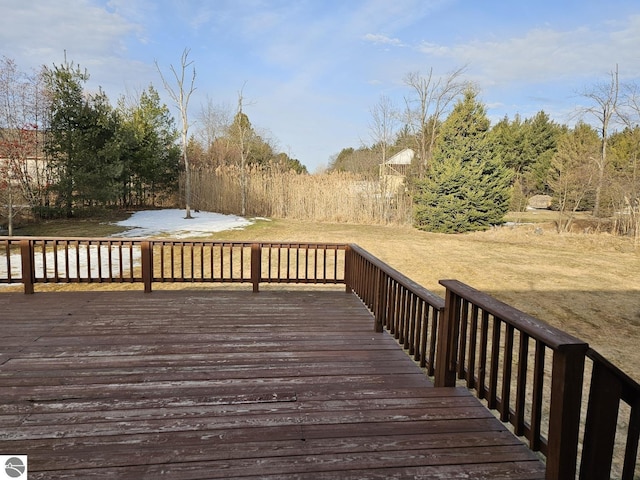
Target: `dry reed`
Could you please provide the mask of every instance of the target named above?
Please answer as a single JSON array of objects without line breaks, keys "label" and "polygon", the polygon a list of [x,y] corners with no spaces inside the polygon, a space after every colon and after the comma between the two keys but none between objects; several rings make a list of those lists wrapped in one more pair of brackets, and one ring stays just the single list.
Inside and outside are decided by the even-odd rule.
[{"label": "dry reed", "polygon": [[[333,222],[363,224],[384,224],[407,225],[411,223],[411,199],[400,189],[385,188],[384,182],[368,180],[358,175],[341,172],[318,175],[303,175],[266,166],[247,168],[244,173],[246,182],[246,215],[320,222]],[[241,214],[242,208],[242,172],[238,167],[227,166],[209,170],[202,170],[191,173],[192,203],[194,207],[204,210],[225,213]]]}]

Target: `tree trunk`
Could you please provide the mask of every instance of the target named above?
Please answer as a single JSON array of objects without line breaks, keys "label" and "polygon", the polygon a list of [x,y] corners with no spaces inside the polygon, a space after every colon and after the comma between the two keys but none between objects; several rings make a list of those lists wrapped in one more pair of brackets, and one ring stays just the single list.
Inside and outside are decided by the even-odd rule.
[{"label": "tree trunk", "polygon": [[12,188],[10,183],[9,181],[8,190],[8,234],[9,236],[13,236],[13,207]]},{"label": "tree trunk", "polygon": [[183,132],[183,149],[184,147],[183,156],[185,168],[185,201],[186,219],[192,219],[191,212],[191,186],[190,171],[187,153],[186,148],[186,132]]}]

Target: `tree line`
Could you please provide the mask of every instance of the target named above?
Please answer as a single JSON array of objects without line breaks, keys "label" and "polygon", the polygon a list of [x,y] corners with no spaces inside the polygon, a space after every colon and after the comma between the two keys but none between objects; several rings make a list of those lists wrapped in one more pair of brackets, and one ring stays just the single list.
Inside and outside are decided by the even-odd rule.
[{"label": "tree line", "polygon": [[44,66],[37,72],[24,73],[11,58],[2,57],[0,61],[0,214],[11,228],[14,216],[26,211],[38,218],[69,217],[106,208],[141,208],[180,203],[180,182],[184,175],[186,159],[191,158],[190,170],[199,170],[224,165],[239,165],[242,158],[246,165],[274,163],[288,170],[307,172],[300,162],[276,151],[275,147],[256,133],[247,116],[242,111],[224,116],[218,111],[216,123],[202,115],[203,125],[199,132],[186,139],[186,149],[180,143],[182,132],[152,83],[138,94],[120,97],[114,107],[103,90],[92,92],[87,89],[89,73],[67,59],[60,65]]},{"label": "tree line", "polygon": [[[411,73],[405,76],[406,96],[400,109],[384,94],[371,109],[370,142],[358,148],[346,148],[331,159],[328,172],[356,174],[341,195],[344,205],[362,204],[370,212],[362,218],[378,215],[381,222],[407,218],[418,228],[438,232],[460,232],[484,229],[501,222],[507,210],[523,210],[533,195],[548,195],[559,214],[558,230],[568,230],[577,211],[589,210],[597,219],[616,217],[618,232],[640,236],[640,180],[637,166],[640,147],[640,97],[637,85],[619,83],[617,68],[606,81],[582,92],[587,105],[576,110],[576,123],[572,126],[556,123],[542,110],[531,118],[505,117],[492,126],[476,88],[464,78],[464,67],[445,75]],[[113,107],[104,91],[87,91],[88,72],[68,60],[27,75],[5,56],[0,63],[0,213],[10,222],[21,208],[38,217],[71,216],[101,208],[141,208],[159,205],[185,205],[189,217],[191,182],[197,181],[200,198],[239,198],[234,214],[258,213],[251,196],[260,191],[260,207],[270,211],[293,210],[273,205],[256,183],[262,178],[283,186],[273,175],[286,175],[288,184],[303,185],[288,176],[308,173],[300,161],[282,153],[266,131],[257,131],[245,113],[247,104],[241,88],[235,108],[207,101],[198,110],[196,130],[188,136],[187,101],[194,89],[195,68],[189,85],[186,70],[191,64],[185,49],[180,69],[171,68],[178,86],[175,90],[161,73],[164,86],[181,111],[181,130],[152,84],[136,95],[122,96]],[[405,182],[406,191],[390,190],[380,176],[379,165],[406,147],[416,152]],[[406,214],[407,202],[414,204],[411,216]],[[210,188],[238,190],[209,192]]]},{"label": "tree line", "polygon": [[590,211],[595,219],[615,218],[618,233],[640,235],[640,172],[637,167],[640,150],[640,90],[636,84],[620,84],[616,67],[607,80],[587,88],[581,93],[586,105],[575,109],[573,127],[552,121],[547,113],[540,111],[531,118],[506,117],[491,125],[476,88],[463,79],[464,68],[442,77],[412,73],[405,77],[407,92],[403,107],[395,107],[384,94],[371,109],[371,142],[358,148],[345,148],[330,161],[329,171],[358,172],[368,178],[376,178],[381,161],[406,148],[416,151],[406,183],[414,204],[413,221],[418,228],[439,232],[460,232],[481,229],[501,223],[505,211],[523,211],[532,195],[549,195],[552,199],[551,208],[558,211],[558,231],[568,231],[577,211]]}]

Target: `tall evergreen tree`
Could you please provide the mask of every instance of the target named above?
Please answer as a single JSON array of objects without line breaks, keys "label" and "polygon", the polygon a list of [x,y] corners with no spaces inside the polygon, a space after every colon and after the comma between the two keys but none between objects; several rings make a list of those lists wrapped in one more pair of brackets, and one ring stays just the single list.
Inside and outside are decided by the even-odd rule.
[{"label": "tall evergreen tree", "polygon": [[82,113],[84,107],[83,86],[89,77],[87,72],[65,60],[64,64],[45,69],[44,74],[45,85],[49,99],[50,110],[49,114],[50,122],[45,148],[50,156],[57,180],[54,189],[57,194],[57,203],[68,217],[73,216],[73,196],[75,189],[75,173],[80,162],[82,154],[80,145]]},{"label": "tall evergreen tree", "polygon": [[149,197],[153,203],[156,195],[173,193],[177,189],[180,166],[180,148],[177,143],[179,133],[167,106],[161,102],[159,94],[151,84],[139,97],[136,104],[127,108],[122,100],[120,108],[123,118],[123,127],[120,133],[122,145],[128,152],[122,156],[125,163],[120,179],[122,203],[126,205],[136,204],[145,205]]},{"label": "tall evergreen tree", "polygon": [[522,168],[523,182],[527,190],[526,194],[535,193],[552,193],[546,181],[551,167],[552,159],[557,150],[558,140],[567,132],[567,127],[559,125],[551,120],[549,116],[544,111],[540,111],[532,118],[524,121],[525,132]]},{"label": "tall evergreen tree", "polygon": [[101,92],[87,97],[80,111],[79,124],[82,131],[78,138],[77,161],[74,166],[74,194],[76,201],[86,205],[103,205],[110,204],[116,201],[118,197],[118,180],[122,171],[121,155],[116,135],[119,123],[119,117],[110,104],[106,94]]},{"label": "tall evergreen tree", "polygon": [[111,106],[105,93],[101,91],[95,94],[87,94],[84,90],[84,85],[89,77],[87,73],[65,59],[65,64],[51,68],[46,68],[43,75],[49,102],[49,126],[46,138],[45,149],[50,156],[50,162],[55,173],[53,189],[57,195],[56,204],[67,217],[73,216],[75,208],[79,207],[110,204],[117,199],[117,180],[122,171],[121,157],[116,135],[118,128],[119,118]]},{"label": "tall evergreen tree", "polygon": [[483,105],[477,100],[475,91],[469,89],[465,93],[463,99],[456,104],[452,112],[442,125],[441,135],[435,149],[430,170],[426,179],[417,182],[414,200],[414,219],[416,227],[427,231],[447,233],[457,233],[485,229],[494,224],[501,223],[509,203],[511,172],[504,165],[492,158],[487,140],[487,134],[490,124]]}]

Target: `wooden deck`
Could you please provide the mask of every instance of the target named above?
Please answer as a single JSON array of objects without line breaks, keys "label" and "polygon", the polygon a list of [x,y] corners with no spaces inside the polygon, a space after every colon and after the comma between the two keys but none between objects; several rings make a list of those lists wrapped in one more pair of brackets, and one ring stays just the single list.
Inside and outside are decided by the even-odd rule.
[{"label": "wooden deck", "polygon": [[43,292],[32,295],[0,292],[0,454],[27,454],[29,462],[29,479],[157,479],[270,478],[323,479],[478,478],[544,479],[544,465],[464,388],[434,388],[423,373],[387,333],[373,333],[373,317],[355,296],[338,291],[264,291],[258,294],[242,291],[194,290],[190,291],[120,292]]}]

